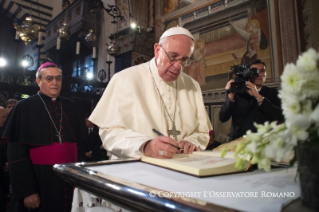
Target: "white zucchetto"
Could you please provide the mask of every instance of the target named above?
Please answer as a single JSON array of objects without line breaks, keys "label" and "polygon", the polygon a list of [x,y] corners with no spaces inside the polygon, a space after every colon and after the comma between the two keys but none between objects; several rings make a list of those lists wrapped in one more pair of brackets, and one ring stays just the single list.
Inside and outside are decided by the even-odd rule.
[{"label": "white zucchetto", "polygon": [[165,31],[160,38],[160,41],[163,37],[164,38],[175,35],[185,35],[189,37],[194,41],[194,37],[192,35],[188,30],[182,27],[180,27],[176,26],[178,27],[173,27]]}]

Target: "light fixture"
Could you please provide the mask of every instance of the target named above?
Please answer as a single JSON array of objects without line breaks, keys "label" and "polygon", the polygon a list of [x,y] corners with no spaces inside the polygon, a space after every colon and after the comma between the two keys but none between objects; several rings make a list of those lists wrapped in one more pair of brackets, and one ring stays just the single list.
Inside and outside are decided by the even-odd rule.
[{"label": "light fixture", "polygon": [[89,43],[91,44],[95,42],[96,40],[96,36],[93,29],[90,29],[88,34],[86,35],[85,40]]},{"label": "light fixture", "polygon": [[[114,24],[114,28],[113,41],[111,39],[111,43],[110,45],[106,44],[107,45],[107,49],[108,55],[115,56],[117,55],[118,51],[118,47],[115,41],[115,29],[116,19],[119,18],[122,23],[123,21],[124,23],[125,19],[121,14],[121,12],[119,8],[115,5],[109,5],[108,3],[108,8],[105,8],[103,3],[102,0],[88,0],[90,5],[94,8],[103,8],[107,13],[113,17],[113,21],[110,23]],[[109,61],[109,57],[108,60],[106,61]],[[96,34],[96,31],[95,32]]]},{"label": "light fixture", "polygon": [[28,61],[24,60],[23,59],[22,63],[21,63],[23,67],[28,67],[29,65]]},{"label": "light fixture", "polygon": [[66,21],[63,21],[62,24],[61,28],[58,29],[58,35],[61,40],[69,40],[70,36],[70,32],[69,27]]},{"label": "light fixture", "polygon": [[81,74],[81,78],[89,80],[92,80],[94,76],[94,75],[88,67],[84,67],[81,69],[80,76]]},{"label": "light fixture", "polygon": [[86,78],[90,80],[93,78],[93,74],[91,72],[87,72],[86,74]]},{"label": "light fixture", "polygon": [[132,29],[135,29],[137,25],[135,24],[137,23],[132,23],[131,26]]},{"label": "light fixture", "polygon": [[114,28],[113,41],[111,39],[111,45],[109,45],[105,44],[108,46],[107,49],[107,53],[112,56],[116,56],[118,52],[118,47],[115,40],[115,32],[116,34],[115,26],[117,22],[116,19],[119,18],[122,23],[123,21],[124,23],[125,19],[121,14],[121,12],[117,6],[113,5],[108,5],[109,8],[105,8],[103,4],[104,3],[100,1],[102,5],[102,6],[107,13],[113,17],[113,21],[110,23],[114,24]]},{"label": "light fixture", "polygon": [[111,39],[111,45],[108,45],[107,49],[107,53],[112,56],[113,56],[113,57],[117,55],[118,51],[118,47],[114,39],[113,42]]},{"label": "light fixture", "polygon": [[135,31],[136,29],[136,32],[140,34],[142,31],[149,32],[153,32],[153,27],[144,28],[143,26],[137,26],[135,22],[133,22],[130,26],[132,29],[133,30]]},{"label": "light fixture", "polygon": [[34,66],[34,61],[33,57],[28,54],[26,56],[25,54],[22,58],[22,62],[21,63],[24,68],[30,68]]},{"label": "light fixture", "polygon": [[112,56],[113,56],[113,57],[117,55],[118,51],[118,47],[115,40],[115,26],[117,22],[116,23],[115,17],[114,20],[110,23],[114,24],[114,28],[113,41],[111,39],[111,45],[108,45],[107,49],[107,53]]},{"label": "light fixture", "polygon": [[19,34],[20,38],[25,42],[25,46],[26,45],[32,40],[36,38],[41,28],[40,26],[33,25],[32,16],[32,0],[31,1],[30,0],[31,4],[30,10],[29,17],[26,17],[25,21],[22,22],[24,23],[20,26],[16,23],[14,23],[14,27]]},{"label": "light fixture", "polygon": [[[70,31],[67,21],[65,21],[63,20],[61,24],[61,28],[60,28],[57,30],[58,36],[60,39],[61,40],[69,40],[71,32],[70,34]],[[68,20],[68,7],[66,10],[66,16],[65,20]]]},{"label": "light fixture", "polygon": [[91,10],[90,13],[92,17],[94,29],[95,30],[91,29],[90,29],[88,34],[86,35],[85,40],[89,43],[93,45],[94,45],[94,43],[97,39],[95,32],[96,34],[96,29],[95,16],[96,18],[95,10]]},{"label": "light fixture", "polygon": [[0,60],[0,67],[2,67],[6,66],[7,63],[5,59],[1,57]]}]

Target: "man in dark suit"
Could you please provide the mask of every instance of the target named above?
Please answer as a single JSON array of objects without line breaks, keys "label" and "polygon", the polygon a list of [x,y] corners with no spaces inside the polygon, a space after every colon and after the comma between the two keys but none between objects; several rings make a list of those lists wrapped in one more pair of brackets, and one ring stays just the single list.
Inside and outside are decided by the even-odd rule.
[{"label": "man in dark suit", "polygon": [[96,161],[100,160],[100,147],[102,144],[102,142],[99,135],[99,131],[98,127],[91,122],[86,118],[86,123],[87,131],[88,135],[84,141],[83,145],[84,155],[84,161],[87,162]]},{"label": "man in dark suit", "polygon": [[[243,93],[228,93],[219,113],[219,120],[222,122],[227,122],[232,116],[232,121],[231,130],[229,136],[229,142],[245,135],[248,130],[256,131],[254,123],[262,124],[266,122],[279,121],[280,123],[284,119],[281,108],[281,102],[278,96],[278,92],[277,90],[263,85],[266,79],[267,73],[267,68],[265,63],[261,60],[257,59],[246,67],[258,69],[258,74],[251,77],[249,81],[246,81],[247,90]],[[231,79],[226,85],[225,89],[230,91],[231,83],[235,81]]]}]

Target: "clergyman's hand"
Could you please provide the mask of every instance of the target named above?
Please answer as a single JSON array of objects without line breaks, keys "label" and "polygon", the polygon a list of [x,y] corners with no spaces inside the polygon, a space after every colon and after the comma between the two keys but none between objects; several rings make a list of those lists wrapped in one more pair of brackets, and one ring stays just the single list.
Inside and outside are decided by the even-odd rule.
[{"label": "clergyman's hand", "polygon": [[25,198],[24,199],[24,205],[26,208],[33,209],[38,208],[40,205],[40,199],[38,193],[31,195]]},{"label": "clergyman's hand", "polygon": [[200,148],[198,147],[194,144],[188,141],[184,140],[180,141],[178,146],[182,148],[185,154],[192,154],[194,150],[195,151],[200,151]]},{"label": "clergyman's hand", "polygon": [[157,136],[157,137],[147,142],[144,148],[144,155],[151,157],[158,158],[172,158],[175,154],[176,153],[180,153],[180,151],[175,147],[173,146],[178,146],[178,142],[175,140],[169,137],[165,136]]}]

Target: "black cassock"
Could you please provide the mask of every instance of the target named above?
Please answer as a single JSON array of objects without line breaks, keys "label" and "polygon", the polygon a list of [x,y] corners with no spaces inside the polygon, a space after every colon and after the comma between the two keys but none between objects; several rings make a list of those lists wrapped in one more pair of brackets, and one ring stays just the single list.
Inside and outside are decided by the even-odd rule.
[{"label": "black cassock", "polygon": [[[62,114],[62,124],[61,131],[62,145],[59,141],[58,133],[54,126],[42,101],[38,95],[32,96],[24,100],[18,102],[9,115],[2,137],[2,139],[8,141],[8,157],[9,171],[13,194],[12,198],[11,211],[31,211],[24,207],[23,199],[35,193],[39,194],[41,203],[39,208],[33,211],[49,212],[70,211],[72,202],[73,191],[73,187],[62,180],[53,170],[53,165],[63,163],[77,162],[77,145],[85,135],[85,131],[84,122],[81,114],[75,102],[60,96],[54,102],[51,98],[40,93],[42,97],[58,131],[60,130],[61,112]],[[61,109],[61,101],[62,103],[62,112]]]}]

